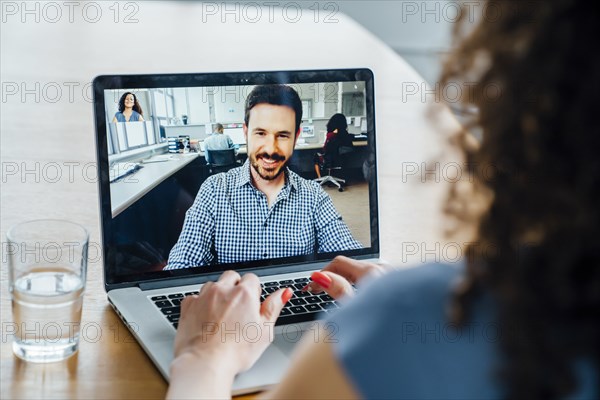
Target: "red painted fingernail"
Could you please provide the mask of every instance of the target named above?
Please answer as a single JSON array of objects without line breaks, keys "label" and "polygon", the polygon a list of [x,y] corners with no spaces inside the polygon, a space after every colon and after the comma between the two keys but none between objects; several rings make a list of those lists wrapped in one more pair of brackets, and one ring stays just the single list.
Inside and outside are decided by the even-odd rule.
[{"label": "red painted fingernail", "polygon": [[301,290],[303,292],[307,292],[309,289],[309,285],[304,286]]},{"label": "red painted fingernail", "polygon": [[311,277],[312,280],[321,286],[326,289],[330,287],[332,282],[331,278],[324,274],[318,271],[312,274]]},{"label": "red painted fingernail", "polygon": [[293,291],[289,288],[286,288],[283,293],[282,296],[282,300],[283,304],[285,304],[290,300],[293,295]]}]

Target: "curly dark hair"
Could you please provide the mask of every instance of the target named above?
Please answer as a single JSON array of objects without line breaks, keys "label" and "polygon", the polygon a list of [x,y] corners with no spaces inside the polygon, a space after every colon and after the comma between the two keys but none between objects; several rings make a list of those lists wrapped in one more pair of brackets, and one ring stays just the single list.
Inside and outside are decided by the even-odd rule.
[{"label": "curly dark hair", "polygon": [[131,94],[134,98],[134,103],[133,110],[143,116],[143,112],[141,107],[137,99],[137,97],[134,93],[130,92],[125,92],[121,97],[118,104],[119,112],[121,112],[122,113],[125,109],[125,105],[124,103],[127,96],[127,95]]},{"label": "curly dark hair", "polygon": [[[464,152],[473,184],[473,192],[486,201],[483,211],[473,213],[472,199],[454,185],[449,194],[446,212],[462,223],[476,222],[477,244],[470,246],[466,254],[466,275],[453,296],[451,319],[459,323],[467,322],[471,308],[483,292],[491,294],[497,301],[502,332],[501,343],[504,358],[499,368],[510,398],[554,398],[566,396],[578,388],[573,366],[581,359],[600,367],[600,181],[600,135],[598,131],[597,97],[600,92],[600,54],[595,48],[600,29],[598,3],[573,0],[522,2],[511,0],[488,0],[485,5],[495,10],[493,17],[485,15],[471,32],[465,22],[468,13],[465,8],[454,32],[456,47],[445,64],[441,79],[443,88],[454,82],[476,82],[469,95],[462,98],[461,105],[478,111],[455,139]],[[481,141],[475,146],[470,131],[481,132]],[[498,96],[490,96],[492,86],[500,90]]]}]

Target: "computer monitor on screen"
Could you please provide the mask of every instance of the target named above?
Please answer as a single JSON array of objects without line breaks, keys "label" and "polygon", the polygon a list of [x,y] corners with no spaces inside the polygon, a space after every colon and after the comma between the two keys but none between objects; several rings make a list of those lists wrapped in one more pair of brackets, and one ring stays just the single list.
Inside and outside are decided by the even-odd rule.
[{"label": "computer monitor on screen", "polygon": [[236,145],[245,145],[246,141],[244,136],[243,129],[241,124],[238,125],[240,126],[232,127],[224,127],[224,134],[227,134],[232,140],[235,146]]}]

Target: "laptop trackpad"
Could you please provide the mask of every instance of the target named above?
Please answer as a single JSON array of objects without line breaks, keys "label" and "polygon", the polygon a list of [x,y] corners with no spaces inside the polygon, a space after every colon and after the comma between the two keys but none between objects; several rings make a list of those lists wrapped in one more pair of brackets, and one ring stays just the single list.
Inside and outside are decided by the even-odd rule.
[{"label": "laptop trackpad", "polygon": [[275,335],[274,340],[272,345],[276,347],[289,357],[293,352],[295,350],[296,346],[302,338],[303,336],[312,334],[308,324],[290,324],[282,327],[281,332]]},{"label": "laptop trackpad", "polygon": [[[248,388],[252,388],[255,391],[264,390],[280,382],[284,373],[287,369],[289,362],[289,354],[291,350],[287,351],[283,351],[279,346],[274,343],[268,347],[266,351],[251,369],[238,375],[234,381],[233,390],[234,396],[240,389],[242,394],[249,392]],[[280,335],[275,335],[274,341],[277,342],[281,341]],[[284,344],[283,349],[288,349]]]}]

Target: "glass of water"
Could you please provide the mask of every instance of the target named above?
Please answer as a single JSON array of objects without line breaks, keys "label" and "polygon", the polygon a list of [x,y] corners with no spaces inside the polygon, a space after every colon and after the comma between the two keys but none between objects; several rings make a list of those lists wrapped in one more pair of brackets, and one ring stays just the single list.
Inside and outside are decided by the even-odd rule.
[{"label": "glass of water", "polygon": [[81,316],[86,278],[89,234],[86,229],[78,224],[62,220],[33,220],[16,225],[8,231],[6,252],[8,257],[9,277],[9,287],[12,299],[13,318],[15,325],[15,335],[13,343],[13,350],[16,356],[30,362],[51,362],[63,360],[74,354],[78,349]]}]

